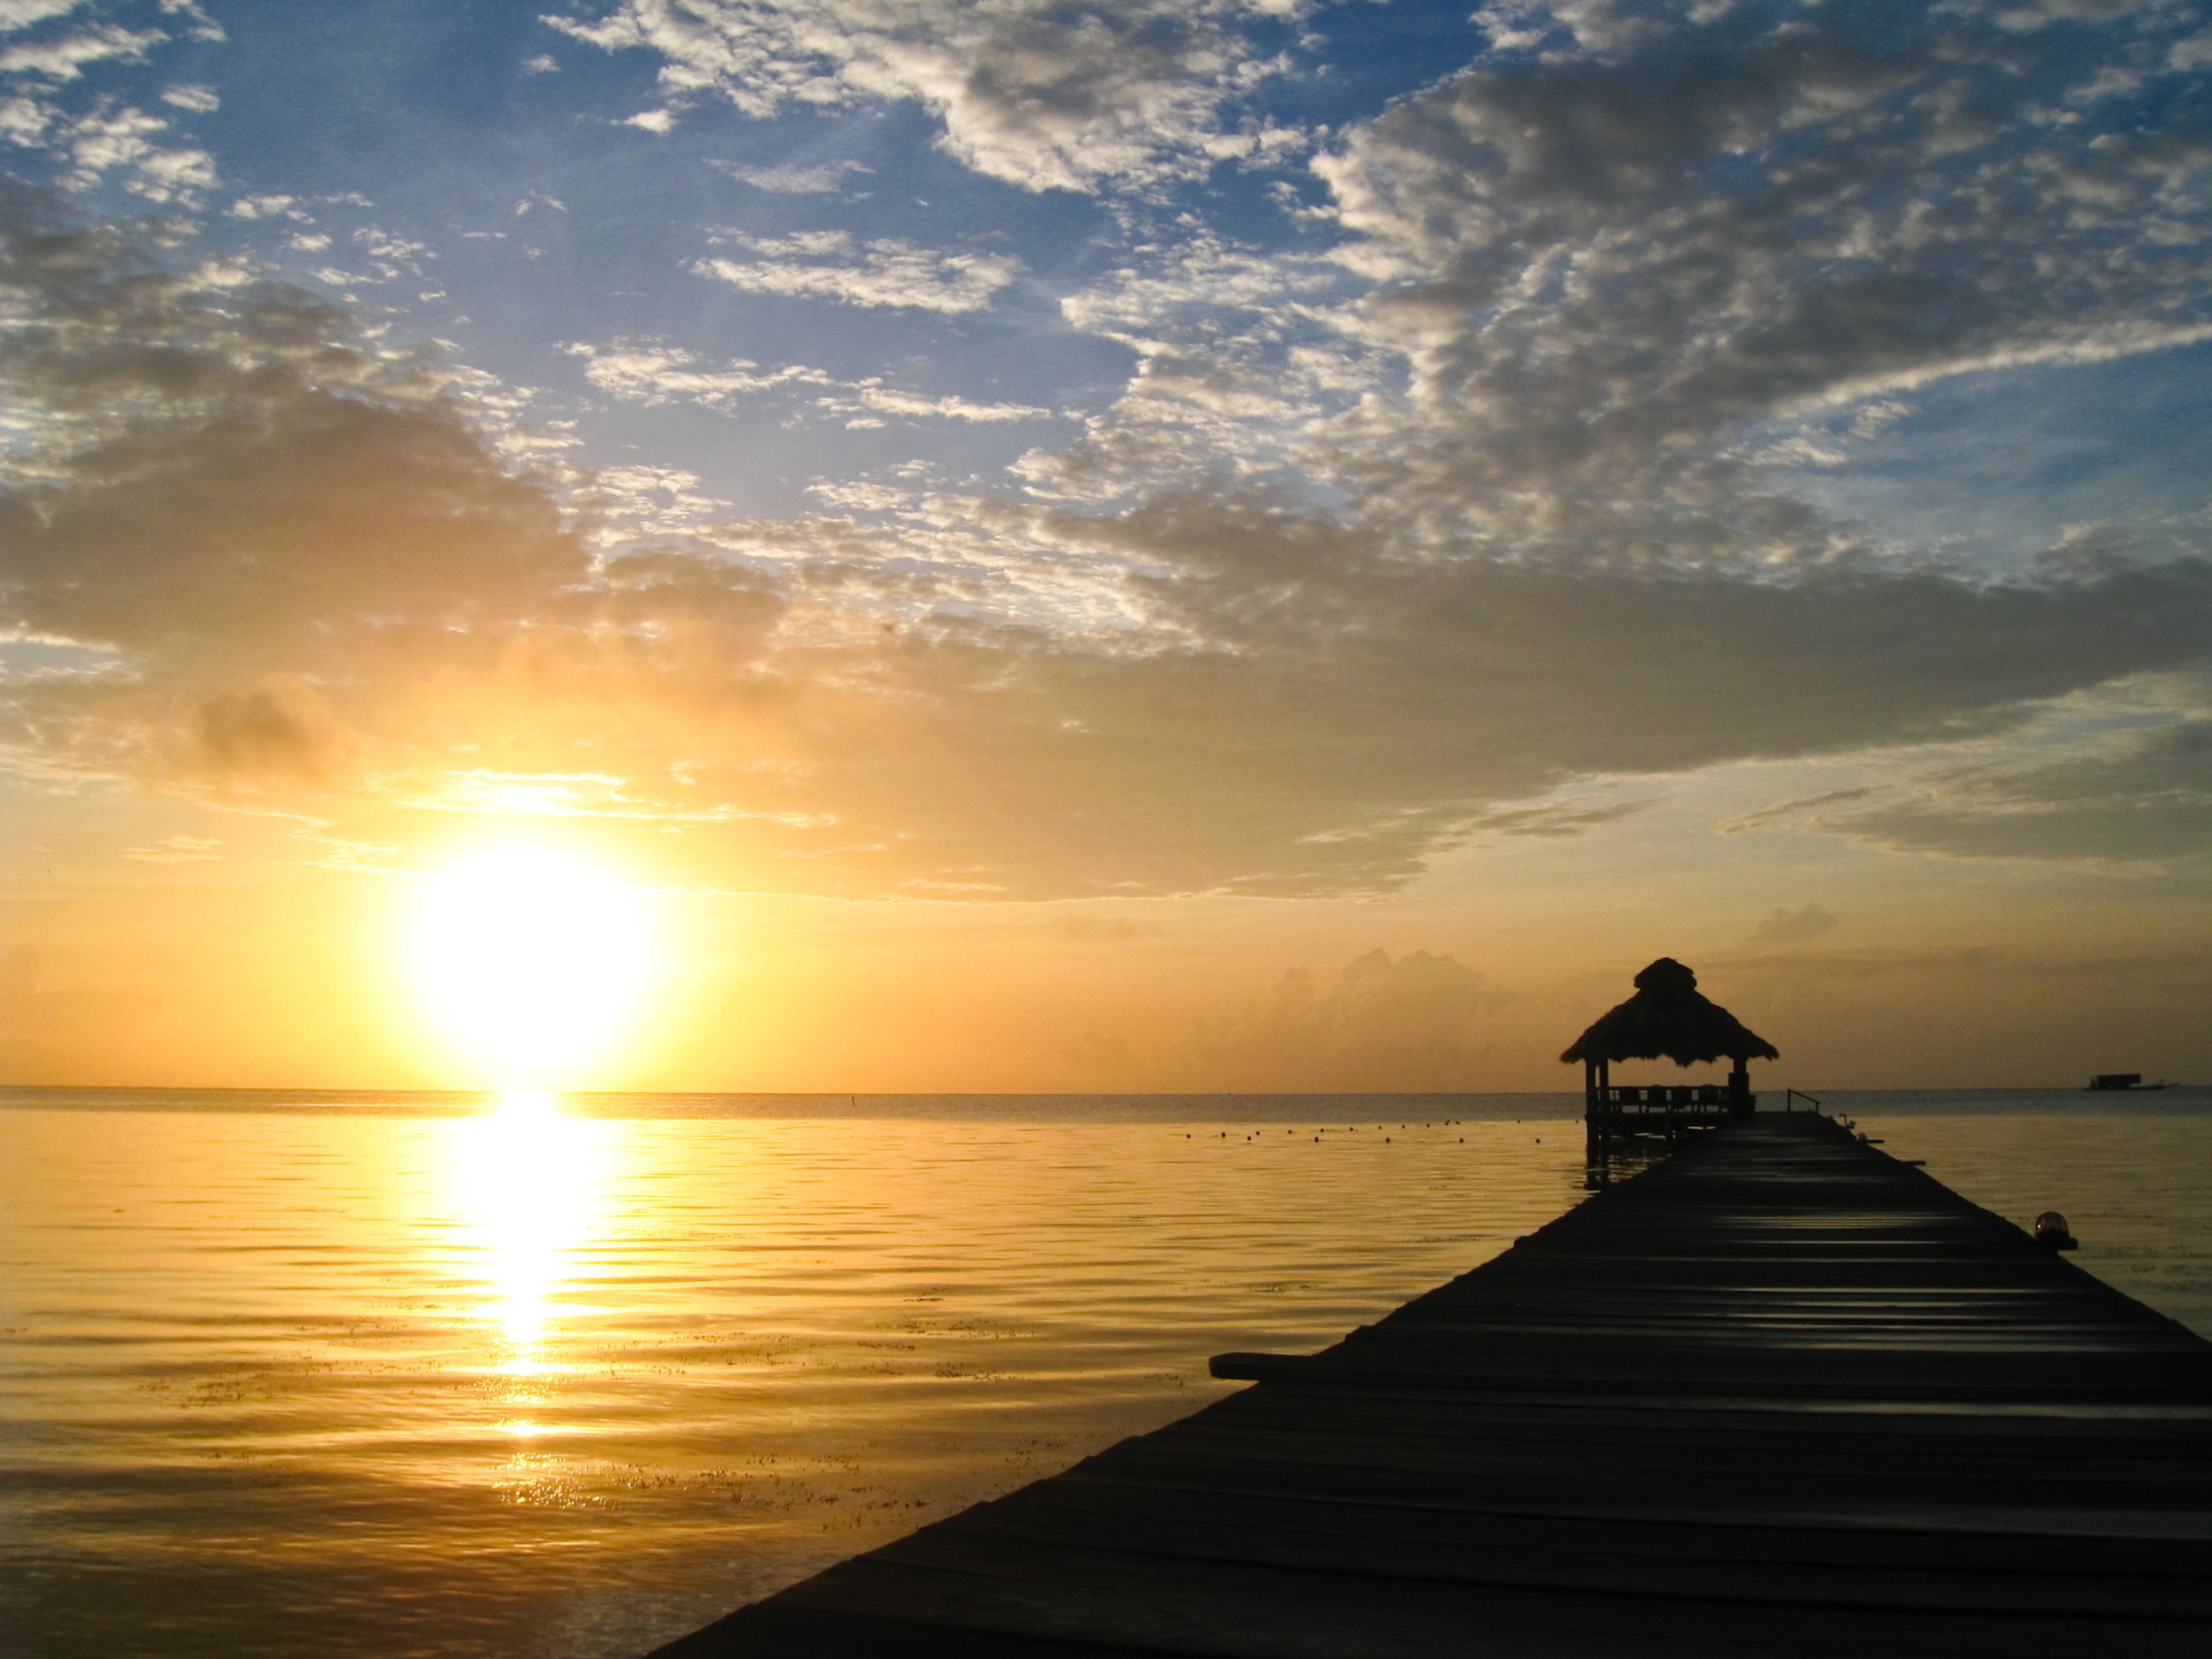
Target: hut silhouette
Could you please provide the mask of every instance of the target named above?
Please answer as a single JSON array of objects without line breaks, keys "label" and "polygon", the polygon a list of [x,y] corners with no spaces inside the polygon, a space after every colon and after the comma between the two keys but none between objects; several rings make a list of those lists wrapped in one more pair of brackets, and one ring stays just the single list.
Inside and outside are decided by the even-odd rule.
[{"label": "hut silhouette", "polygon": [[[1664,1108],[1667,1131],[1753,1110],[1756,1101],[1749,1088],[1747,1062],[1751,1058],[1778,1059],[1778,1050],[1699,992],[1693,970],[1670,957],[1661,957],[1635,975],[1636,994],[1594,1022],[1560,1057],[1564,1063],[1583,1062],[1585,1069],[1586,1117],[1595,1139],[1634,1130],[1625,1120]],[[1729,1059],[1733,1063],[1724,1093],[1716,1086],[1615,1087],[1609,1071],[1613,1061],[1664,1058],[1686,1066]]]}]

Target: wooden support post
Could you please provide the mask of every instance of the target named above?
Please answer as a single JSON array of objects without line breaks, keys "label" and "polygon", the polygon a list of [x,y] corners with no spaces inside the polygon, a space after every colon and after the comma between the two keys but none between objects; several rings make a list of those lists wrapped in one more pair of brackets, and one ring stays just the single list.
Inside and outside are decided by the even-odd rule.
[{"label": "wooden support post", "polygon": [[1753,1109],[1748,1081],[1747,1062],[1743,1057],[1736,1057],[1734,1061],[1728,1085],[1728,1097],[1731,1115],[1747,1115]]}]

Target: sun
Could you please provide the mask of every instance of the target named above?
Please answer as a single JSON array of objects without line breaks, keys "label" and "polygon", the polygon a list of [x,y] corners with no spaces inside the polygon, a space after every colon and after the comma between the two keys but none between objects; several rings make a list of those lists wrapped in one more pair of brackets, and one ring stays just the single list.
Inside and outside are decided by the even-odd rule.
[{"label": "sun", "polygon": [[653,965],[646,906],[639,891],[566,854],[537,847],[509,847],[476,854],[432,878],[422,894],[416,939],[416,980],[434,1016],[489,1085],[503,1089],[572,1087],[579,1070],[604,1054],[633,1020]]}]

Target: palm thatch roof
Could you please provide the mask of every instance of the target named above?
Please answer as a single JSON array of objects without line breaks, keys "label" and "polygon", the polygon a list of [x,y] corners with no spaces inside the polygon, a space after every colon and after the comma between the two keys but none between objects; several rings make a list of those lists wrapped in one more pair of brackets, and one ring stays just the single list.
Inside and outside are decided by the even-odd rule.
[{"label": "palm thatch roof", "polygon": [[1662,957],[1635,975],[1636,994],[1597,1019],[1560,1058],[1565,1062],[1668,1058],[1685,1066],[1720,1059],[1779,1058],[1778,1050],[1695,989],[1697,977],[1689,968],[1669,957]]}]

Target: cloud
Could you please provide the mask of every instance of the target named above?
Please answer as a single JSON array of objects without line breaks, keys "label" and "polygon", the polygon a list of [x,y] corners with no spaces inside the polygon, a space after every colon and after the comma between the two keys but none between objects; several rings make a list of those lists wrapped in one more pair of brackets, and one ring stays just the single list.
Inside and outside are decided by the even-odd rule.
[{"label": "cloud", "polygon": [[763,371],[750,360],[736,360],[720,368],[707,368],[693,353],[658,340],[629,340],[599,346],[581,342],[565,348],[570,355],[585,360],[586,377],[595,387],[623,401],[654,407],[685,402],[728,412],[766,393],[810,392],[819,407],[842,415],[865,410],[909,418],[950,419],[975,424],[1051,418],[1051,410],[1029,405],[975,401],[955,395],[932,396],[884,385],[878,378],[850,382],[801,364]]},{"label": "cloud", "polygon": [[702,367],[695,354],[657,340],[620,341],[604,347],[580,342],[565,349],[585,362],[586,377],[594,386],[622,400],[654,407],[683,401],[727,410],[752,395],[794,384],[818,384],[824,378],[817,371],[801,368],[762,373],[750,360],[738,360],[720,369]]},{"label": "cloud", "polygon": [[70,14],[86,3],[86,0],[0,0],[0,33],[15,33],[42,21]]},{"label": "cloud", "polygon": [[222,855],[217,850],[222,844],[220,840],[180,835],[170,836],[150,847],[125,848],[122,855],[126,860],[159,864],[173,864],[218,860]]},{"label": "cloud", "polygon": [[1196,229],[1148,243],[1085,288],[1061,299],[1062,315],[1073,327],[1118,342],[1138,354],[1136,373],[1109,412],[1090,422],[1082,441],[1058,453],[1025,457],[1020,471],[1031,486],[1075,499],[1114,499],[1195,485],[1223,476],[1330,477],[1339,462],[1307,452],[1308,445],[1341,447],[1346,434],[1334,424],[1355,415],[1395,374],[1386,355],[1347,336],[1340,312],[1360,286],[1340,264],[1306,251],[1267,252]]},{"label": "cloud", "polygon": [[2212,719],[2197,717],[2149,732],[2130,732],[2097,744],[2089,752],[2039,764],[2000,762],[1958,769],[1883,792],[1858,810],[1829,815],[1820,827],[1897,849],[1959,856],[2099,865],[2160,864],[2202,859],[2212,848]]},{"label": "cloud", "polygon": [[945,253],[922,249],[900,239],[879,239],[860,243],[840,230],[767,238],[728,234],[720,240],[760,258],[744,261],[714,257],[694,262],[691,270],[751,292],[795,297],[819,297],[867,307],[920,309],[951,315],[985,310],[1020,271],[1020,262],[1008,255],[981,253]]},{"label": "cloud", "polygon": [[122,173],[125,188],[153,202],[196,207],[199,191],[214,185],[217,177],[211,156],[198,148],[168,148],[156,139],[171,130],[168,120],[129,106],[114,106],[104,102],[73,117],[42,99],[17,96],[0,100],[0,136],[20,147],[44,150],[53,159],[63,183],[71,191],[89,191],[112,173]]},{"label": "cloud", "polygon": [[[1731,760],[1839,753],[2008,731],[2029,708],[2113,681],[2201,664],[2212,651],[2212,564],[2203,555],[2065,564],[2001,583],[1907,566],[1812,566],[1748,577],[1734,566],[1442,556],[1371,518],[1231,477],[1109,508],[978,495],[894,493],[885,518],[742,519],[678,468],[612,469],[597,479],[532,471],[449,368],[379,343],[335,305],[232,271],[176,271],[160,252],[15,187],[0,193],[0,391],[35,416],[0,482],[0,632],[78,644],[110,672],[0,684],[0,752],[27,778],[103,780],[303,812],[336,840],[395,845],[421,810],[560,811],[665,823],[704,882],[816,892],[1036,898],[1198,892],[1313,896],[1389,891],[1474,833],[1571,833],[1633,809],[1574,793],[1577,778],[1667,775]],[[609,395],[738,398],[766,372],[638,344],[578,350]],[[1394,963],[1324,994],[1332,1032],[1364,1030],[1410,985],[1466,987],[1443,968]],[[1989,774],[1991,799],[2081,796],[2111,781],[2026,776],[2023,763]],[[1419,1050],[1446,1072],[1467,1036]],[[2179,738],[2145,763],[2193,765]],[[860,395],[793,379],[806,396]]]},{"label": "cloud", "polygon": [[0,514],[0,628],[94,644],[130,665],[132,681],[34,688],[12,720],[15,742],[89,769],[311,782],[343,748],[326,686],[441,655],[421,650],[441,635],[463,651],[529,626],[589,564],[544,493],[501,469],[422,364],[371,349],[335,311],[291,289],[230,282],[222,272],[173,275],[125,234],[75,224],[38,195],[11,185],[0,193],[0,281],[16,301],[0,352],[9,393],[43,411],[33,444],[11,455]]},{"label": "cloud", "polygon": [[78,79],[88,64],[110,61],[142,62],[151,47],[167,41],[169,37],[160,30],[131,31],[112,24],[103,24],[38,43],[24,42],[0,50],[0,74],[33,74],[58,83]]},{"label": "cloud", "polygon": [[1463,829],[1469,833],[1486,832],[1510,836],[1549,839],[1570,837],[1632,817],[1657,803],[1656,798],[1613,802],[1595,802],[1576,799],[1540,803],[1533,805],[1488,807],[1468,814],[1463,821]]},{"label": "cloud", "polygon": [[553,27],[605,49],[645,48],[661,57],[660,82],[674,98],[714,92],[756,118],[788,110],[917,100],[944,124],[942,146],[973,169],[1034,191],[1139,185],[1200,174],[1218,160],[1261,152],[1268,140],[1248,122],[1229,123],[1226,112],[1255,88],[1288,68],[1288,58],[1260,45],[1255,36],[1300,17],[1304,0],[1014,0],[985,7],[931,0],[796,0],[769,8],[732,0],[625,0],[597,18],[548,17]]},{"label": "cloud", "polygon": [[1780,946],[1799,945],[1826,936],[1839,925],[1839,918],[1818,903],[1809,903],[1795,908],[1776,908],[1762,919],[1751,933],[1751,942],[1755,945]]},{"label": "cloud", "polygon": [[840,191],[851,173],[869,173],[872,170],[855,160],[839,160],[813,165],[787,164],[769,167],[750,166],[732,162],[718,162],[714,165],[737,180],[767,192],[793,195],[827,194]]},{"label": "cloud", "polygon": [[1720,834],[1731,835],[1750,832],[1796,819],[1817,822],[1823,809],[1865,799],[1875,793],[1871,786],[1856,786],[1783,801],[1735,817],[1717,826]]},{"label": "cloud", "polygon": [[1592,1],[1518,11],[1515,46],[1352,128],[1316,164],[1352,240],[1338,255],[1376,285],[1360,307],[1364,329],[1403,352],[1411,375],[1404,401],[1354,438],[1336,476],[1411,535],[1531,556],[1680,563],[1731,558],[1768,567],[1868,556],[1831,526],[1747,489],[1727,447],[1746,423],[1831,402],[1875,398],[1951,374],[2165,349],[2200,337],[2212,318],[2201,283],[2212,141],[2193,114],[2151,118],[2148,89],[2058,120],[2055,106],[2178,27],[2178,14],[2026,33],[1972,7],[1895,15],[1876,40],[1832,8],[1677,8]]},{"label": "cloud", "polygon": [[228,210],[231,216],[248,220],[269,219],[280,216],[300,223],[313,224],[313,218],[294,197],[287,194],[264,194],[258,196],[237,198],[232,202]]},{"label": "cloud", "polygon": [[[984,424],[1052,418],[1053,410],[1030,405],[975,401],[953,395],[931,397],[890,387],[872,380],[856,384],[850,402],[853,406],[903,417],[943,419]],[[842,400],[824,399],[825,407],[840,408]]]},{"label": "cloud", "polygon": [[191,730],[198,769],[227,780],[273,775],[315,784],[327,780],[345,741],[323,697],[313,684],[300,677],[273,675],[252,688],[217,692],[199,702]]}]

